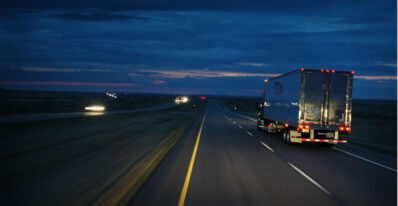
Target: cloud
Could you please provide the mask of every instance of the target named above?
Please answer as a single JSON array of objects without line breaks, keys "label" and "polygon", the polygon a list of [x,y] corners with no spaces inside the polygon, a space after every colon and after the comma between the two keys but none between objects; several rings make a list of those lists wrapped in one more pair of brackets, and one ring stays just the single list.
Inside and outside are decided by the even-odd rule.
[{"label": "cloud", "polygon": [[155,80],[154,79],[153,84],[158,85],[162,85],[166,84],[166,82],[162,80]]},{"label": "cloud", "polygon": [[56,81],[0,81],[0,85],[40,85],[59,86],[89,86],[108,87],[124,87],[135,86],[135,84],[127,83],[117,83],[97,82],[76,82]]},{"label": "cloud", "polygon": [[140,72],[148,73],[152,73],[153,78],[154,77],[177,78],[188,78],[186,77],[195,78],[214,78],[235,77],[273,77],[278,76],[281,74],[261,73],[250,73],[238,72],[220,71],[198,70],[183,70],[179,71],[167,70],[140,70]]},{"label": "cloud", "polygon": [[262,63],[247,62],[240,62],[242,63],[238,63],[243,66],[260,67],[264,67],[266,65]]},{"label": "cloud", "polygon": [[[179,11],[202,10],[209,10],[213,11],[218,10],[229,10],[233,11],[240,10],[245,10],[262,11],[260,10],[275,11],[297,12],[310,11],[314,12],[326,9],[332,9],[336,5],[340,5],[344,6],[341,12],[345,12],[344,8],[348,7],[352,13],[357,10],[352,10],[352,6],[357,9],[364,7],[369,8],[375,0],[364,0],[360,1],[356,0],[336,0],[332,2],[326,1],[317,1],[309,0],[297,1],[275,0],[233,0],[235,1],[221,0],[216,1],[210,0],[203,0],[194,2],[190,1],[172,0],[168,1],[160,0],[137,0],[133,1],[119,0],[115,0],[111,1],[107,0],[101,0],[91,1],[87,0],[79,1],[59,0],[55,1],[45,0],[37,0],[35,1],[27,0],[13,1],[9,0],[2,3],[2,8],[9,9],[21,8],[26,9],[88,9],[117,10],[141,10],[170,11],[181,10]],[[376,8],[371,11],[380,10],[394,6],[394,1],[379,1]],[[369,15],[369,12],[365,14]]]},{"label": "cloud", "polygon": [[386,17],[384,13],[373,13],[364,15],[359,14],[352,16],[352,14],[351,14],[339,19],[339,20],[334,21],[335,23],[346,24],[376,24],[394,21],[396,19]]},{"label": "cloud", "polygon": [[135,77],[140,76],[134,73],[128,73],[128,76],[133,77]]},{"label": "cloud", "polygon": [[397,64],[391,63],[393,64],[382,64],[382,66],[388,67],[397,68]]},{"label": "cloud", "polygon": [[397,80],[397,76],[371,76],[361,75],[358,75],[354,76],[354,79],[369,80]]},{"label": "cloud", "polygon": [[65,69],[51,68],[35,67],[22,67],[21,69],[24,71],[42,72],[63,72],[67,73],[74,72],[79,72],[82,70],[78,69],[67,68]]},{"label": "cloud", "polygon": [[[254,79],[269,79],[263,73],[275,74],[287,72],[302,65],[312,68],[323,68],[327,66],[335,68],[345,68],[349,65],[355,65],[357,74],[370,75],[394,75],[393,66],[382,63],[396,63],[396,25],[387,20],[396,20],[396,1],[353,0],[321,1],[282,1],[278,0],[262,1],[258,0],[250,1],[211,1],[207,0],[196,2],[173,0],[167,2],[162,0],[112,1],[73,1],[59,0],[55,1],[39,0],[33,2],[28,0],[14,1],[7,0],[1,9],[0,17],[9,16],[4,22],[1,34],[0,43],[5,51],[0,57],[1,67],[16,67],[16,70],[0,69],[1,80],[16,81],[92,81],[96,82],[109,81],[128,82],[146,85],[142,87],[133,87],[138,91],[153,88],[159,89],[167,88],[171,90],[183,87],[187,89],[218,88],[217,93],[239,93],[243,85],[249,89],[256,89],[262,83],[254,84]],[[76,68],[82,71],[74,73],[58,72],[29,72],[21,70],[22,66],[57,68]],[[396,81],[372,80],[357,79],[357,85],[372,83],[372,87],[379,88],[392,85]],[[152,72],[139,72],[143,69],[174,70],[166,73]],[[201,72],[191,71],[205,67],[221,70],[217,72],[205,71]],[[152,81],[162,79],[168,83],[164,86],[157,86]],[[103,73],[89,69],[112,69],[114,73]],[[377,94],[391,98],[386,89]],[[225,87],[217,86],[225,83]],[[258,77],[244,77],[249,75]]]},{"label": "cloud", "polygon": [[94,72],[112,72],[112,70],[102,69],[90,69],[87,71]]},{"label": "cloud", "polygon": [[50,15],[50,17],[61,20],[76,21],[112,21],[129,20],[129,19],[145,21],[150,20],[148,19],[149,18],[130,15],[119,14],[101,13],[79,13],[73,12],[75,13],[66,13],[56,14]]},{"label": "cloud", "polygon": [[103,69],[91,69],[85,70],[70,68],[66,68],[62,69],[58,68],[54,68],[36,67],[23,67],[20,69],[24,71],[35,72],[58,72],[65,73],[82,72],[86,72],[84,71],[91,72],[112,72],[111,70]]}]

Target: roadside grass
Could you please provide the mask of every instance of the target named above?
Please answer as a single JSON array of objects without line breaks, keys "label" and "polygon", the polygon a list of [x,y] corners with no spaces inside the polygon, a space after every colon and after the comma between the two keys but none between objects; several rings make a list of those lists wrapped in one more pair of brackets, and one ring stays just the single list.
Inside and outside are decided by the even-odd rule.
[{"label": "roadside grass", "polygon": [[[352,123],[352,132],[346,139],[351,143],[352,143],[370,148],[393,155],[397,155],[397,102],[395,101],[358,100],[353,100]],[[253,98],[222,98],[218,100],[225,107],[231,110],[255,117],[256,117],[258,112],[256,108],[256,103],[257,99]]]},{"label": "roadside grass", "polygon": [[[204,108],[204,103],[194,101],[187,104],[179,105],[161,111],[73,118],[60,120],[49,120],[26,123],[1,124],[1,193],[1,201],[13,205],[125,205],[134,195],[139,188],[168,152],[197,118],[201,115]],[[197,105],[194,109],[193,104]]]},{"label": "roadside grass", "polygon": [[388,153],[393,155],[397,154],[397,101],[380,101],[354,100],[353,104],[352,123],[352,132],[351,137],[347,138],[352,142],[364,146]]},{"label": "roadside grass", "polygon": [[85,107],[91,105],[101,105],[106,107],[107,111],[133,109],[158,105],[160,104],[173,102],[174,96],[169,95],[139,94],[130,94],[122,93],[118,94],[116,99],[106,95],[105,93],[60,92],[36,91],[30,91],[8,90],[0,90],[0,114],[3,115],[31,114],[36,113],[52,113],[75,112],[83,112]]}]

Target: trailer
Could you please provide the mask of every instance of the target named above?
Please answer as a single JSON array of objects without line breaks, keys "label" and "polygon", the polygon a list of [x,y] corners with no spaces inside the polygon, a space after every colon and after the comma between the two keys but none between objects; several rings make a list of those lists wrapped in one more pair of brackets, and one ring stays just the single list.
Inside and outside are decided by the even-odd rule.
[{"label": "trailer", "polygon": [[[257,128],[265,131],[269,133],[283,133],[283,139],[285,143],[319,142],[329,146],[332,146],[338,143],[347,143],[346,136],[351,133],[352,88],[354,71],[339,71],[323,69],[313,69],[302,68],[283,74],[279,76],[265,80],[265,85],[262,100],[257,102],[257,107],[259,110],[257,121]],[[346,138],[339,138],[342,134]]]}]

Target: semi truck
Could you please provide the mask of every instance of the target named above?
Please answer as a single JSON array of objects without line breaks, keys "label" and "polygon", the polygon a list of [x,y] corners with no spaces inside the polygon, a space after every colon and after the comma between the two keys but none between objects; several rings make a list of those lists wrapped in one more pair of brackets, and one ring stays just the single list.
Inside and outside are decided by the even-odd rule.
[{"label": "semi truck", "polygon": [[259,111],[257,121],[257,128],[269,133],[283,133],[283,139],[285,143],[318,142],[328,146],[332,146],[338,143],[347,143],[347,135],[351,133],[352,88],[354,71],[338,71],[326,69],[315,69],[301,68],[284,74],[265,80],[265,85],[261,101],[257,101],[257,108]]}]

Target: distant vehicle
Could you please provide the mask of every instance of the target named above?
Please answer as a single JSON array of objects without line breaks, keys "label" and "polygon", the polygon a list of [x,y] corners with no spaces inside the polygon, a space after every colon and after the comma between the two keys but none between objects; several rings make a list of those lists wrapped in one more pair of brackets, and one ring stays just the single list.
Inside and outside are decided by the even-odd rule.
[{"label": "distant vehicle", "polygon": [[93,106],[89,106],[85,107],[85,110],[90,111],[98,111],[96,112],[100,111],[104,111],[105,109],[105,107],[104,106],[96,105],[91,105]]},{"label": "distant vehicle", "polygon": [[189,98],[185,96],[181,97],[182,96],[179,96],[175,98],[175,103],[179,104],[182,103],[187,103],[189,100]]},{"label": "distant vehicle", "polygon": [[283,139],[286,143],[321,142],[327,145],[332,146],[337,143],[345,143],[348,141],[339,139],[339,135],[345,135],[350,134],[351,130],[352,90],[353,76],[354,72],[329,70],[322,69],[318,70],[301,68],[297,70],[266,80],[262,101],[256,103],[259,110],[257,121],[257,128],[270,133],[283,132]]}]

